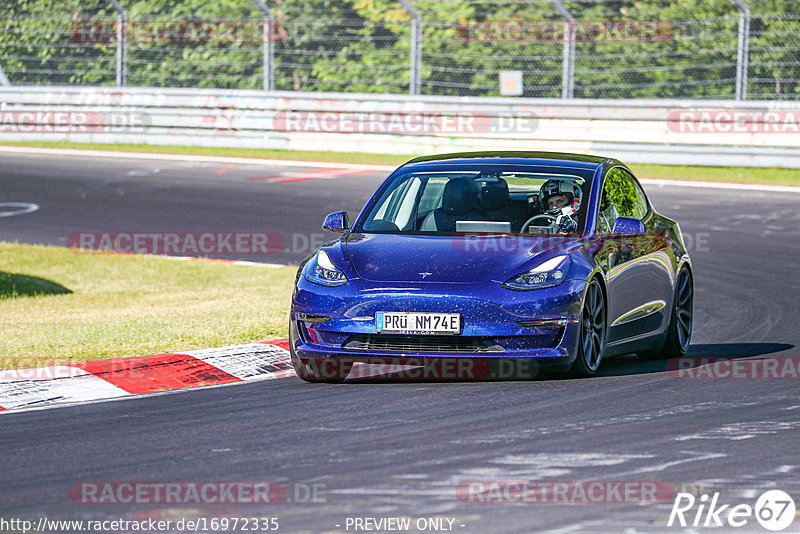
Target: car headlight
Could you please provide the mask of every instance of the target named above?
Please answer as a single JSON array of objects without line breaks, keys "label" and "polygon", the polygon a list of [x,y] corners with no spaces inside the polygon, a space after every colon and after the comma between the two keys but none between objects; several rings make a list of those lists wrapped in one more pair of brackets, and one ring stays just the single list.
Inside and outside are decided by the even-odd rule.
[{"label": "car headlight", "polygon": [[517,275],[503,283],[502,287],[515,290],[530,290],[551,287],[558,285],[565,280],[570,266],[570,258],[566,255],[560,255],[544,262],[535,268]]},{"label": "car headlight", "polygon": [[306,265],[304,272],[304,277],[310,282],[325,286],[339,286],[347,284],[349,281],[345,274],[339,269],[335,267],[325,251],[319,250],[315,256]]}]

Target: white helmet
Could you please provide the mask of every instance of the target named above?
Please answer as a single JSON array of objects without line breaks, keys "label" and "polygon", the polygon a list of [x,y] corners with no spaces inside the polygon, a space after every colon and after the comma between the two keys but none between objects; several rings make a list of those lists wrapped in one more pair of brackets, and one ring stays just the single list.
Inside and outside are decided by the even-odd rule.
[{"label": "white helmet", "polygon": [[[567,180],[548,179],[540,188],[539,197],[542,207],[542,212],[549,212],[548,200],[555,195],[566,195],[568,199],[568,204],[572,206],[576,212],[580,204],[582,192],[581,188],[574,182]],[[577,205],[575,202],[577,199]]]}]

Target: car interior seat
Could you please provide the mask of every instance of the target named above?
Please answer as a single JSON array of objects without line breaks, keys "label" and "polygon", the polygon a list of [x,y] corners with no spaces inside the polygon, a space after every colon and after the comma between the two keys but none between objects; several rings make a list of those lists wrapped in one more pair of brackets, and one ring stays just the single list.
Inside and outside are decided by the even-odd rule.
[{"label": "car interior seat", "polygon": [[472,184],[468,180],[461,178],[456,178],[448,181],[444,188],[441,207],[436,209],[427,216],[421,226],[421,231],[436,231],[451,232],[455,231],[456,221],[487,220],[487,215],[476,207]]}]

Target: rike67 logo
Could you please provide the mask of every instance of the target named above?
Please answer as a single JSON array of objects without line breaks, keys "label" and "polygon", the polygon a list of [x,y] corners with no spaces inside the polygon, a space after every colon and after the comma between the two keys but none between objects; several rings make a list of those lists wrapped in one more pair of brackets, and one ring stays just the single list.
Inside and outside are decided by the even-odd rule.
[{"label": "rike67 logo", "polygon": [[792,497],[784,491],[778,490],[768,490],[759,497],[754,506],[743,503],[734,505],[730,504],[723,504],[719,502],[720,492],[715,492],[711,497],[707,494],[702,494],[698,497],[690,493],[677,493],[668,521],[667,526],[717,527],[736,528],[745,526],[753,517],[764,528],[771,531],[781,531],[790,526],[794,520],[796,511],[795,503]]}]

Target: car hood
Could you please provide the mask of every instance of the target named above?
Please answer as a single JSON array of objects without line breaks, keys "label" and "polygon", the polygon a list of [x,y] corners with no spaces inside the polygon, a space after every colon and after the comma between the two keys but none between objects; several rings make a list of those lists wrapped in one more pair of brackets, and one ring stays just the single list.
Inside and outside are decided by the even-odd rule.
[{"label": "car hood", "polygon": [[562,249],[567,244],[563,238],[549,241],[539,238],[524,238],[509,236],[439,236],[384,234],[352,234],[345,239],[345,245],[350,262],[359,277],[370,281],[383,282],[406,282],[469,283],[493,281],[502,282],[524,270],[532,268],[539,264],[538,256],[551,256],[554,248]]}]

